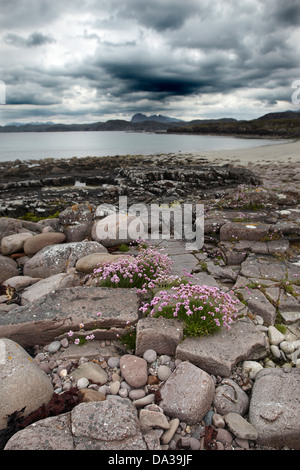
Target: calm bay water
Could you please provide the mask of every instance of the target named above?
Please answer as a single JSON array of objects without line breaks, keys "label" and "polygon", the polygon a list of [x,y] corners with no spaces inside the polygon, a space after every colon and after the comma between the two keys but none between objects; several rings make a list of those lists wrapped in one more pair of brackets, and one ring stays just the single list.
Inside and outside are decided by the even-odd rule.
[{"label": "calm bay water", "polygon": [[190,135],[143,133],[133,133],[116,131],[104,132],[59,132],[15,133],[0,133],[0,161],[26,160],[52,158],[64,158],[94,156],[110,156],[131,154],[136,155],[147,155],[159,153],[200,152],[205,151],[242,149],[278,143],[283,141],[264,139],[243,139],[231,137]]}]

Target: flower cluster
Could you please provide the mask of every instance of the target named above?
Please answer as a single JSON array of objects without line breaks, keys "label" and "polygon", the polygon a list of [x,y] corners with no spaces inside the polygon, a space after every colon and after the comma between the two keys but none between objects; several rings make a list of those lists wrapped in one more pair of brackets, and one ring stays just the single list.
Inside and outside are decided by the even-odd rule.
[{"label": "flower cluster", "polygon": [[144,314],[148,313],[151,316],[162,316],[168,318],[177,318],[183,321],[185,325],[184,332],[185,336],[202,336],[216,332],[222,325],[228,329],[236,316],[237,309],[234,304],[239,301],[233,299],[230,294],[226,293],[215,287],[195,285],[188,283],[173,288],[169,291],[162,291],[152,299],[151,303],[145,303],[140,309]]},{"label": "flower cluster", "polygon": [[125,257],[115,262],[108,262],[99,267],[94,270],[93,277],[97,279],[98,285],[104,287],[118,287],[122,288],[135,287],[141,289],[141,292],[145,292],[149,289],[152,289],[167,276],[171,270],[172,262],[169,257],[160,250],[154,249],[143,241],[139,241],[139,253],[132,261],[132,257]]},{"label": "flower cluster", "polygon": [[[79,345],[86,341],[89,341],[94,339],[95,338],[94,334],[89,334],[91,335],[87,335],[83,338],[84,337],[79,338],[75,338],[74,343],[74,344]],[[82,323],[80,323],[79,326],[81,332],[84,331],[84,324]],[[73,337],[74,333],[73,329],[68,332],[68,336],[71,337]]]}]

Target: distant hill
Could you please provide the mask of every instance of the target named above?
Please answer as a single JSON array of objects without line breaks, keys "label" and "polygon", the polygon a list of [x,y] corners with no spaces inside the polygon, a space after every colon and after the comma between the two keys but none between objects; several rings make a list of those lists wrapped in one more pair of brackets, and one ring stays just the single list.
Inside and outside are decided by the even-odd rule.
[{"label": "distant hill", "polygon": [[208,119],[197,119],[190,121],[184,121],[167,116],[159,115],[147,116],[141,113],[135,114],[130,121],[117,119],[104,122],[100,122],[81,124],[55,124],[51,122],[22,124],[14,123],[10,125],[0,126],[0,133],[17,132],[59,132],[82,131],[113,131],[136,132],[162,132],[186,134],[219,135],[230,135],[245,137],[300,138],[300,111],[287,111],[279,113],[270,113],[253,120],[248,121],[244,120],[239,121],[232,118]]},{"label": "distant hill", "polygon": [[273,119],[271,120],[278,119],[299,119],[300,117],[300,111],[293,111],[287,110],[289,111],[281,112],[269,113],[257,119],[259,121],[264,120],[268,120]]}]

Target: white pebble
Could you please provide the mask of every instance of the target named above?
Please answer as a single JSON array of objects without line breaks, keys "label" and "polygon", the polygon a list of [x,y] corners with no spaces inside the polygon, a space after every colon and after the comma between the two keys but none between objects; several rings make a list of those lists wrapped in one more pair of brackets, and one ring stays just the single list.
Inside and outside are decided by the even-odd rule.
[{"label": "white pebble", "polygon": [[66,369],[62,369],[59,373],[59,375],[61,378],[65,378],[66,377],[68,373]]},{"label": "white pebble", "polygon": [[80,389],[87,388],[89,384],[89,380],[87,378],[83,377],[77,380],[77,388]]},{"label": "white pebble", "polygon": [[61,342],[59,341],[55,341],[51,343],[50,343],[47,348],[49,353],[53,353],[57,352],[60,348],[61,346]]},{"label": "white pebble", "polygon": [[279,346],[282,351],[288,354],[292,354],[295,350],[295,349],[294,345],[290,342],[286,341],[282,341]]},{"label": "white pebble", "polygon": [[170,362],[171,361],[171,357],[167,355],[161,355],[159,359],[160,359],[160,362],[162,365]]}]

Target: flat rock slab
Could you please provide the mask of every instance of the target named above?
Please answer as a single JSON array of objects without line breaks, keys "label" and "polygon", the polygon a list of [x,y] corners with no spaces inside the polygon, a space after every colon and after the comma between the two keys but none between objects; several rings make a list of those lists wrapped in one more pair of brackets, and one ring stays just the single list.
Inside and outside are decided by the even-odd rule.
[{"label": "flat rock slab", "polygon": [[185,361],[189,361],[209,373],[226,377],[230,375],[233,367],[239,362],[244,360],[257,359],[264,357],[266,353],[264,336],[249,319],[245,318],[233,323],[230,330],[224,329],[213,335],[206,336],[199,338],[188,337],[176,348],[176,358]]},{"label": "flat rock slab", "polygon": [[138,296],[135,289],[115,289],[92,287],[79,287],[66,288],[48,294],[39,299],[24,306],[18,307],[6,313],[0,315],[0,336],[12,339],[25,347],[39,344],[43,345],[52,342],[54,338],[71,330],[78,331],[80,322],[84,324],[86,330],[117,328],[127,328],[138,321]]},{"label": "flat rock slab", "polygon": [[276,262],[273,258],[272,261],[265,259],[258,259],[254,256],[249,256],[246,261],[242,262],[240,274],[243,276],[251,278],[270,279],[278,281],[282,280],[286,277],[287,267],[285,264],[286,263]]},{"label": "flat rock slab", "polygon": [[249,411],[249,422],[255,427],[258,432],[257,444],[280,448],[286,446],[292,449],[300,450],[300,424],[299,420],[300,412],[300,401],[299,397],[300,381],[300,369],[294,368],[288,374],[282,369],[262,369],[256,376],[253,388]]},{"label": "flat rock slab", "polygon": [[228,222],[220,228],[220,241],[239,240],[260,241],[264,237],[268,235],[270,226],[266,224],[259,222]]},{"label": "flat rock slab", "polygon": [[258,289],[247,288],[243,289],[239,289],[235,292],[241,294],[243,299],[246,303],[250,311],[255,315],[259,315],[263,318],[266,325],[274,325],[277,313],[275,308],[268,300],[263,293]]}]

